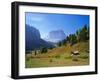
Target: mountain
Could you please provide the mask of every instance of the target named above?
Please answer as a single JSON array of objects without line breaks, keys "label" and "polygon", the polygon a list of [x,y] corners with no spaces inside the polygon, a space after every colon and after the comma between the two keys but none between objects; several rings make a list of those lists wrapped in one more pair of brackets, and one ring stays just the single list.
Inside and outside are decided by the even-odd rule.
[{"label": "mountain", "polygon": [[48,47],[53,47],[53,45],[52,44],[45,41],[46,40],[41,39],[41,36],[39,30],[32,26],[30,26],[26,24],[25,27],[25,38],[26,42],[25,40],[26,50],[40,49],[41,47],[45,47],[50,48]]},{"label": "mountain", "polygon": [[56,43],[65,39],[66,37],[66,36],[63,30],[57,30],[49,32],[48,36],[45,38],[45,40],[51,42]]}]

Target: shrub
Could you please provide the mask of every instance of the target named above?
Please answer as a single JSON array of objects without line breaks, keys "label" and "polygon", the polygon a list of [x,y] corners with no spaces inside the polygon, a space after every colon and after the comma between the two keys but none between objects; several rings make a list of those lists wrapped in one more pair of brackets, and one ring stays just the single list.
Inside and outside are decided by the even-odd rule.
[{"label": "shrub", "polygon": [[30,57],[26,57],[26,61],[29,61],[30,59]]},{"label": "shrub", "polygon": [[46,47],[44,47],[41,49],[41,53],[46,53],[48,51]]},{"label": "shrub", "polygon": [[53,60],[51,58],[49,62],[53,62]]},{"label": "shrub", "polygon": [[60,55],[56,55],[55,58],[60,58],[61,56]]},{"label": "shrub", "polygon": [[85,59],[89,58],[87,57],[89,56],[84,56],[79,58]]}]

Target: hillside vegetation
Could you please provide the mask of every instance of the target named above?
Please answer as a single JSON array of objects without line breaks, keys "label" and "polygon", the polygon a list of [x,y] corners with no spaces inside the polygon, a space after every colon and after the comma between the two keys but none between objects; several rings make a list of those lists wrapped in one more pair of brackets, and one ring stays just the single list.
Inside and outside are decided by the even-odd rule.
[{"label": "hillside vegetation", "polygon": [[[29,54],[26,55],[26,68],[42,67],[49,67],[64,66],[75,66],[79,65],[77,66],[82,65],[88,65],[89,63],[89,53],[87,53],[87,50],[89,50],[89,43],[88,41],[86,42],[80,42],[76,44],[75,44],[72,46],[71,47],[69,43],[68,45],[55,48],[51,49],[46,53],[41,54],[41,52],[39,55],[39,53],[35,55],[34,52],[34,51]],[[78,61],[74,61],[72,56],[71,55],[71,51],[75,51],[73,50],[78,50],[80,54],[81,55],[77,57]]]}]

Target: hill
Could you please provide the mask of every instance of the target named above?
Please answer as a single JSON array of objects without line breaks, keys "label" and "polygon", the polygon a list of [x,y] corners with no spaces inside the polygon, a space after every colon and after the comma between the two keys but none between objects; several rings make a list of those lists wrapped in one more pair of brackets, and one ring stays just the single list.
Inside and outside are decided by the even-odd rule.
[{"label": "hill", "polygon": [[72,50],[73,51],[76,51],[77,50],[81,53],[86,52],[86,50],[89,50],[89,42],[88,41],[86,42],[81,42],[77,43],[72,46],[69,45],[71,44],[69,44],[65,46],[58,47],[54,48],[53,49],[48,51],[48,52],[41,55],[40,54],[36,56],[45,56],[43,57],[48,56],[53,56],[58,55],[62,54],[60,55],[65,54],[70,54]]},{"label": "hill", "polygon": [[[76,44],[75,44],[72,46],[71,47],[69,43],[68,45],[55,48],[48,50],[48,52],[46,53],[42,53],[44,54],[39,53],[35,55],[33,54],[35,53],[29,54],[27,54],[26,59],[25,63],[26,61],[26,68],[42,67],[53,67],[58,66],[56,67],[61,66],[75,66],[88,65],[89,63],[89,53],[86,52],[86,50],[89,50],[89,43],[88,41],[86,42],[80,42]],[[80,54],[79,58],[78,56],[78,61],[73,61],[73,58],[71,56],[71,51],[73,50],[78,50]]]}]

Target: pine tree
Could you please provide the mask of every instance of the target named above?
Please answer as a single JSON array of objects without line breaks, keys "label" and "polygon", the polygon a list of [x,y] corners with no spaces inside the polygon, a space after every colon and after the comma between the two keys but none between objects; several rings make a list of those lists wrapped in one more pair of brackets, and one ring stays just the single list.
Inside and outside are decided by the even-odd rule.
[{"label": "pine tree", "polygon": [[41,53],[46,53],[48,51],[46,47],[44,47],[41,49]]},{"label": "pine tree", "polygon": [[35,49],[35,54],[36,56],[37,52]]},{"label": "pine tree", "polygon": [[67,41],[65,38],[62,42],[62,45],[66,45]]},{"label": "pine tree", "polygon": [[87,25],[85,25],[81,30],[79,34],[80,41],[84,41],[88,40],[89,36],[89,31],[87,27]]},{"label": "pine tree", "polygon": [[58,44],[59,48],[62,44],[60,41]]}]

